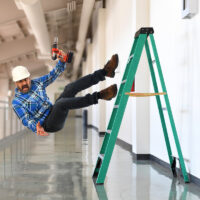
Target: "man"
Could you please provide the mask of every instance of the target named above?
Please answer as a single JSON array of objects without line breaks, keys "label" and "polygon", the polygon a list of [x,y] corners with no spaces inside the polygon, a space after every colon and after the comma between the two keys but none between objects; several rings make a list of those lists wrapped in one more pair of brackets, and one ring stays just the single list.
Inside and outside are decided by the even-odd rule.
[{"label": "man", "polygon": [[88,94],[82,97],[74,97],[77,93],[91,86],[96,84],[100,81],[105,80],[105,77],[114,77],[116,69],[118,65],[118,55],[114,54],[104,67],[104,68],[96,71],[92,74],[83,77],[71,83],[66,86],[63,92],[56,101],[53,106],[46,93],[46,87],[54,81],[66,68],[66,64],[62,56],[60,57],[58,62],[54,69],[48,74],[38,78],[31,80],[30,75],[26,67],[20,66],[15,67],[12,71],[13,80],[16,86],[15,93],[15,97],[12,102],[13,109],[24,125],[37,134],[37,135],[46,136],[49,134],[46,132],[55,132],[61,130],[63,127],[68,114],[69,109],[76,109],[86,107],[95,104],[97,104],[99,99],[110,100],[116,96],[117,92],[117,85],[115,84],[99,92],[95,92],[92,94]]}]

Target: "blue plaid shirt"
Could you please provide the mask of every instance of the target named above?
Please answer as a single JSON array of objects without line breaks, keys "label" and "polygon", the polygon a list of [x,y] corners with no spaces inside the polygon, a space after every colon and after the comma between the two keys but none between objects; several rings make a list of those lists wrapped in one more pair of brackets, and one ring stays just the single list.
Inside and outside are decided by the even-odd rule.
[{"label": "blue plaid shirt", "polygon": [[50,84],[65,70],[66,66],[66,64],[59,61],[55,67],[50,73],[39,78],[38,78],[31,80],[31,87],[29,92],[24,94],[19,91],[17,87],[15,90],[15,97],[12,102],[12,106],[15,112],[22,122],[24,126],[28,127],[31,130],[36,133],[37,132],[36,127],[36,126],[39,121],[41,125],[43,124],[45,119],[48,115],[52,106],[52,104],[49,99],[46,93],[46,87]]}]

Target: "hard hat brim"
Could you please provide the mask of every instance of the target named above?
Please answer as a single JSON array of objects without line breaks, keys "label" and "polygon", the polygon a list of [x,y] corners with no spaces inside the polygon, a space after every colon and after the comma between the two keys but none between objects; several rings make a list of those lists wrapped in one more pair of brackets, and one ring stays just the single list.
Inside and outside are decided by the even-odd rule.
[{"label": "hard hat brim", "polygon": [[30,73],[29,73],[25,75],[20,77],[21,78],[16,79],[18,78],[13,79],[13,82],[16,82],[24,79],[30,77]]}]

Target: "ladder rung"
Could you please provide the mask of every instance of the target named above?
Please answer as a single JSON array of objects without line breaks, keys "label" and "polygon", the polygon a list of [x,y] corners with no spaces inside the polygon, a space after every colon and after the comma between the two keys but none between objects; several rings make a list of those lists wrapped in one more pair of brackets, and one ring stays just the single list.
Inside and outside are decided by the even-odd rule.
[{"label": "ladder rung", "polygon": [[115,105],[114,108],[119,108],[119,105]]},{"label": "ladder rung", "polygon": [[112,130],[107,129],[109,130],[105,131],[109,134],[110,134]]},{"label": "ladder rung", "polygon": [[133,54],[129,57],[128,62],[129,63],[131,59],[132,59],[134,55]]},{"label": "ladder rung", "polygon": [[163,107],[162,110],[167,110],[167,108],[165,107]]},{"label": "ladder rung", "polygon": [[102,161],[104,158],[104,154],[99,154],[99,157]]},{"label": "ladder rung", "polygon": [[[175,156],[172,155],[172,157],[178,160],[180,160],[179,157]],[[189,163],[190,161],[190,160],[186,158],[182,158],[185,159],[183,160]]]},{"label": "ladder rung", "polygon": [[124,80],[120,83],[123,84],[127,81],[125,80]]},{"label": "ladder rung", "polygon": [[157,61],[154,60],[152,60],[152,64],[153,64]]}]

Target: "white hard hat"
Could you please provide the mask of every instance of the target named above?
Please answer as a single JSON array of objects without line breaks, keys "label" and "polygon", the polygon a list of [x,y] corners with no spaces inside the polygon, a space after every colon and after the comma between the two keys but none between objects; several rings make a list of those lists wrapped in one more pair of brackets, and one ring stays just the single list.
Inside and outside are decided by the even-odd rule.
[{"label": "white hard hat", "polygon": [[26,78],[30,77],[30,74],[26,67],[22,66],[16,66],[12,71],[12,73],[13,81],[16,82],[20,80],[22,80]]}]

